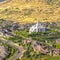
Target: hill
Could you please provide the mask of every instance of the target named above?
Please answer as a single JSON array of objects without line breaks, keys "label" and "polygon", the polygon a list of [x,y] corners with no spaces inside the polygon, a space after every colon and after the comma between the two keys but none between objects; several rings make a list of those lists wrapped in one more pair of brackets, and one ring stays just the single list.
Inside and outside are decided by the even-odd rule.
[{"label": "hill", "polygon": [[23,23],[28,23],[35,22],[38,20],[36,19],[40,19],[42,22],[48,21],[49,22],[53,22],[60,21],[60,0],[21,0],[23,1],[19,0],[6,0],[5,2],[1,2],[0,5],[0,19],[3,19],[17,21]]}]

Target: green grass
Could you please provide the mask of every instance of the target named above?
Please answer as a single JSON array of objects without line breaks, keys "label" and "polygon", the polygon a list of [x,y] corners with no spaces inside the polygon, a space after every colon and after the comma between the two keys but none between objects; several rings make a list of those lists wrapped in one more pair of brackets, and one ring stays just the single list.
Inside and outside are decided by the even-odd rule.
[{"label": "green grass", "polygon": [[28,57],[23,57],[22,60],[60,60],[60,56],[55,56],[55,57],[47,55],[39,55],[35,57],[34,56],[32,57],[26,58]]},{"label": "green grass", "polygon": [[60,49],[60,44],[55,44],[57,49]]},{"label": "green grass", "polygon": [[22,36],[24,38],[28,38],[29,37],[29,33],[26,31],[17,31],[14,33],[18,36]]},{"label": "green grass", "polygon": [[54,56],[56,57],[50,56],[46,56],[48,55],[44,56],[44,60],[60,60],[60,56]]},{"label": "green grass", "polygon": [[13,55],[6,59],[7,60],[14,60],[12,59],[16,56],[17,50]]}]

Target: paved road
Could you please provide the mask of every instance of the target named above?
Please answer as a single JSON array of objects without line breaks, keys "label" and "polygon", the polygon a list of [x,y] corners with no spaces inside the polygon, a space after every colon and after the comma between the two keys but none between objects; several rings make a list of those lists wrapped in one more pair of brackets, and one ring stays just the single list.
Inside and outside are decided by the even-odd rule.
[{"label": "paved road", "polygon": [[4,45],[5,43],[12,47],[14,47],[18,50],[17,51],[12,59],[13,60],[15,60],[21,57],[22,53],[22,50],[18,44],[11,42],[13,41],[8,41],[2,38],[1,37],[0,42],[2,42]]}]

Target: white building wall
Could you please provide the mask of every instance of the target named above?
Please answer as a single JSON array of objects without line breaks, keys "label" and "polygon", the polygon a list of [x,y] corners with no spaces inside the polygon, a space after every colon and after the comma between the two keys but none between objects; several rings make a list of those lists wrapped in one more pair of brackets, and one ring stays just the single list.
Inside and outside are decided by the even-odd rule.
[{"label": "white building wall", "polygon": [[37,24],[36,24],[31,27],[30,28],[29,33],[36,32],[45,32],[45,28],[41,23],[37,22]]}]

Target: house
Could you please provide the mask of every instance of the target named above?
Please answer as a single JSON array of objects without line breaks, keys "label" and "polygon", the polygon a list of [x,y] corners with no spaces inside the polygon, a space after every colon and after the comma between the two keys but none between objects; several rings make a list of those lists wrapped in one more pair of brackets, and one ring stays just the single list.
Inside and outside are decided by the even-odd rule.
[{"label": "house", "polygon": [[27,44],[31,43],[32,41],[32,39],[31,38],[27,38],[27,39],[22,41],[22,43]]},{"label": "house", "polygon": [[4,30],[3,28],[0,32],[0,36],[9,37],[14,37],[15,35],[9,30],[4,28]]},{"label": "house", "polygon": [[30,26],[29,33],[36,32],[44,32],[48,29],[43,25],[45,24],[43,24],[39,21],[37,21],[37,24],[36,24],[31,27]]},{"label": "house", "polygon": [[50,56],[59,56],[60,54],[60,50],[55,48],[52,48],[50,51]]},{"label": "house", "polygon": [[47,54],[49,52],[47,48],[42,48],[44,47],[40,45],[37,41],[33,41],[32,46],[34,50],[34,51],[39,52],[43,54]]},{"label": "house", "polygon": [[56,42],[58,44],[60,44],[60,39],[57,39]]},{"label": "house", "polygon": [[7,50],[4,46],[0,46],[0,60],[4,60],[2,59],[5,58],[8,54]]},{"label": "house", "polygon": [[53,56],[59,56],[60,54],[60,50],[55,48],[54,50],[53,48]]},{"label": "house", "polygon": [[12,30],[14,30],[14,31],[18,29],[18,23],[14,22],[12,26]]}]

